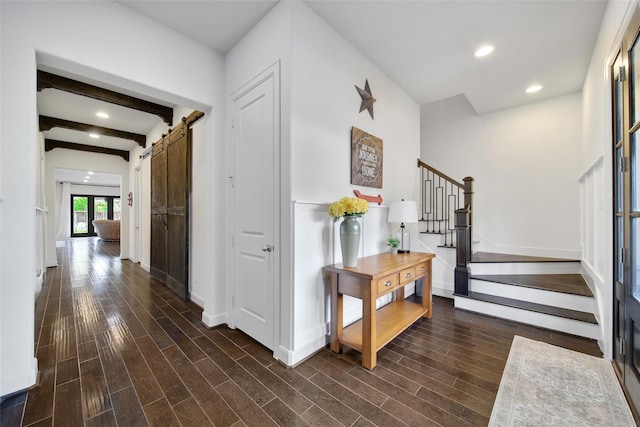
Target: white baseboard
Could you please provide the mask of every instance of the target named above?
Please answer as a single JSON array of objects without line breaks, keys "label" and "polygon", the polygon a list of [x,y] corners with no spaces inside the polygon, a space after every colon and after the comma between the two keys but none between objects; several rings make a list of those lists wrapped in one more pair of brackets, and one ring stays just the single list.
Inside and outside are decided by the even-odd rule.
[{"label": "white baseboard", "polygon": [[150,266],[148,264],[141,262],[140,261],[140,265],[142,269],[149,273],[150,271]]},{"label": "white baseboard", "polygon": [[432,290],[432,295],[438,296],[446,298],[453,299],[454,297],[453,291],[449,289],[446,289],[433,287]]},{"label": "white baseboard", "polygon": [[207,311],[203,311],[202,316],[202,321],[207,327],[211,328],[226,323],[226,316],[227,316],[226,312],[213,315],[205,312]]},{"label": "white baseboard", "polygon": [[[0,396],[6,396],[31,387],[37,383],[38,379],[38,360],[34,357],[31,361],[31,366],[27,373],[25,372],[18,375],[14,372],[10,372],[10,375],[4,375],[0,383]],[[9,376],[12,374],[16,376],[13,377]]]},{"label": "white baseboard", "polygon": [[277,360],[289,367],[293,366],[293,362],[294,358],[292,351],[282,346],[278,346],[274,352],[273,356]]},{"label": "white baseboard", "polygon": [[199,306],[199,307],[204,308],[204,300],[200,295],[193,293],[191,293],[189,297],[190,297],[190,300]]}]

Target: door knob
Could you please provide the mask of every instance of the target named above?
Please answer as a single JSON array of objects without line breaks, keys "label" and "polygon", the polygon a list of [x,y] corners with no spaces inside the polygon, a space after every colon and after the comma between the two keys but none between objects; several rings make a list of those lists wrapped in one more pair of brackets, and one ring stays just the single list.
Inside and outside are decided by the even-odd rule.
[{"label": "door knob", "polygon": [[262,251],[265,252],[272,252],[273,248],[271,245],[266,245],[262,247]]}]

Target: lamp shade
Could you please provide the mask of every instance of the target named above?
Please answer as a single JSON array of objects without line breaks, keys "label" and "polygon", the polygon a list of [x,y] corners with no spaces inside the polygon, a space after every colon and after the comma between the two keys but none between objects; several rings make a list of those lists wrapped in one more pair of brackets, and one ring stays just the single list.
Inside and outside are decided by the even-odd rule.
[{"label": "lamp shade", "polygon": [[410,223],[414,223],[418,222],[417,205],[416,201],[407,201],[403,200],[390,203],[388,219],[389,222]]}]

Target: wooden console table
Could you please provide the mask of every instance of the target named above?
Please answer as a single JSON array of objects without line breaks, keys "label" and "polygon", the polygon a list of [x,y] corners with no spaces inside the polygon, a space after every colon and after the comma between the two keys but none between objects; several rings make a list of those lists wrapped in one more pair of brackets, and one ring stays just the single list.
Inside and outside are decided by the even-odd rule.
[{"label": "wooden console table", "polygon": [[[432,318],[432,294],[431,261],[436,254],[411,252],[407,254],[380,254],[359,259],[357,267],[351,268],[336,264],[323,267],[323,271],[329,273],[331,278],[331,332],[330,349],[335,352],[341,352],[343,344],[362,353],[362,365],[371,370],[377,365],[377,351],[383,347],[421,317]],[[343,329],[343,294],[362,299],[363,305],[363,318]],[[422,296],[422,305],[404,299],[404,285],[421,278],[423,279]],[[376,311],[376,299],[391,292],[396,292],[396,300]]]}]

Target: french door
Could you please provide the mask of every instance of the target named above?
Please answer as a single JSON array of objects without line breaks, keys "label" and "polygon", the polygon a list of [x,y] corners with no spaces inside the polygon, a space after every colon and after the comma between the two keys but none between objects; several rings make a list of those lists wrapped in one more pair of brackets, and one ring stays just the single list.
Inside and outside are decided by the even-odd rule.
[{"label": "french door", "polygon": [[638,158],[640,134],[640,14],[636,13],[626,33],[619,53],[612,67],[613,87],[613,180],[614,280],[614,363],[620,375],[625,388],[635,407],[640,409],[640,284],[638,280],[640,276],[640,162]]},{"label": "french door", "polygon": [[107,196],[81,195],[71,195],[71,237],[76,237],[95,236],[96,234],[92,222],[93,220],[108,219],[120,219],[121,206],[119,197]]}]

